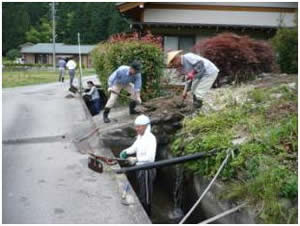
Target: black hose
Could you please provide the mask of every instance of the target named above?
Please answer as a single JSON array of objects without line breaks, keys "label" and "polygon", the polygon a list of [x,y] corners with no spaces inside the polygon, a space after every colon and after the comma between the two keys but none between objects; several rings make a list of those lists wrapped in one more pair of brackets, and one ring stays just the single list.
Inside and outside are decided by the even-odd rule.
[{"label": "black hose", "polygon": [[115,173],[119,174],[133,171],[149,169],[154,168],[164,167],[167,166],[181,163],[192,160],[199,159],[205,157],[211,156],[211,155],[216,153],[217,151],[218,150],[214,149],[208,152],[202,152],[190,155],[179,157],[171,159],[163,160],[151,163],[146,163],[144,164],[131,167],[126,167],[119,169],[115,170]]}]

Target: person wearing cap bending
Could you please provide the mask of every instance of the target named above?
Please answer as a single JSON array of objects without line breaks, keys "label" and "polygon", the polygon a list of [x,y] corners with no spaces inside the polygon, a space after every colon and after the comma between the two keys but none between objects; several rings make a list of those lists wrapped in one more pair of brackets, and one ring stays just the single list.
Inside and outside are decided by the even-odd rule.
[{"label": "person wearing cap bending", "polygon": [[172,51],[168,53],[167,65],[170,67],[177,68],[177,69],[181,68],[186,75],[186,81],[185,88],[182,95],[184,100],[185,99],[189,90],[191,90],[193,97],[193,104],[195,108],[201,108],[203,104],[203,99],[208,90],[211,88],[217,77],[220,70],[209,60],[193,53],[189,53],[183,54],[182,49],[177,51]]},{"label": "person wearing cap bending", "polygon": [[[136,158],[131,157],[131,163],[136,162],[136,165],[141,165],[147,163],[151,163],[155,161],[157,144],[156,137],[152,134],[151,129],[150,118],[144,115],[141,115],[136,118],[135,123],[135,127],[137,134],[137,138],[135,142],[128,148],[124,150],[120,153],[120,158],[125,159],[129,156],[128,155],[136,154]],[[150,217],[151,214],[151,207],[153,188],[153,183],[155,179],[156,175],[156,168],[151,168],[153,169],[141,170],[137,171],[136,174],[138,185],[138,196],[144,208]]]},{"label": "person wearing cap bending", "polygon": [[137,104],[141,104],[142,102],[140,95],[141,88],[142,84],[142,79],[140,71],[141,67],[140,62],[134,61],[130,66],[122,65],[109,76],[108,83],[108,93],[110,93],[110,97],[106,104],[104,109],[103,116],[104,123],[108,123],[111,121],[108,117],[109,113],[111,109],[114,105],[122,89],[126,90],[130,93],[132,101],[129,104],[129,114],[136,114],[135,108]]}]

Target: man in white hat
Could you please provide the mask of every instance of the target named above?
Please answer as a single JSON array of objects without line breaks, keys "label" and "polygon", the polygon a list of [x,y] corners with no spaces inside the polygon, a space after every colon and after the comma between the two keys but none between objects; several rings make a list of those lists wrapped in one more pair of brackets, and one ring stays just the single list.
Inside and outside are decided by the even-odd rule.
[{"label": "man in white hat", "polygon": [[[157,142],[155,136],[151,132],[151,128],[149,116],[141,115],[136,118],[134,123],[137,134],[137,138],[133,145],[128,148],[124,150],[120,153],[120,158],[126,159],[128,155],[137,154],[135,159],[136,165],[141,165],[146,163],[150,163],[155,161],[156,151]],[[151,213],[151,205],[153,189],[153,183],[155,179],[156,175],[156,169],[155,168],[151,169],[145,170],[140,170],[136,173],[139,190],[138,195],[141,202],[144,208],[150,217]],[[132,156],[131,161],[132,163]]]},{"label": "man in white hat", "polygon": [[184,91],[182,95],[185,100],[187,95],[187,91],[191,90],[193,95],[193,105],[197,108],[201,108],[203,103],[204,96],[210,88],[211,88],[217,77],[220,70],[209,60],[193,53],[189,53],[183,54],[182,50],[178,50],[176,51],[172,51],[168,53],[167,63],[168,67],[178,68],[182,68],[184,73],[186,73],[186,82]]}]

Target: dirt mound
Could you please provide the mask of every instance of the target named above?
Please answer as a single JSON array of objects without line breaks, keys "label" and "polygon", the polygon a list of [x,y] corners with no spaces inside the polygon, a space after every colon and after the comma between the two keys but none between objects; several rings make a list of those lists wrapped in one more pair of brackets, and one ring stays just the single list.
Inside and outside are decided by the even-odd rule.
[{"label": "dirt mound", "polygon": [[148,114],[149,115],[154,115],[164,113],[178,113],[185,114],[190,113],[194,110],[192,106],[192,101],[189,99],[183,100],[181,96],[168,96],[164,97],[160,97],[152,100],[142,105],[140,105],[136,108],[139,112]]}]

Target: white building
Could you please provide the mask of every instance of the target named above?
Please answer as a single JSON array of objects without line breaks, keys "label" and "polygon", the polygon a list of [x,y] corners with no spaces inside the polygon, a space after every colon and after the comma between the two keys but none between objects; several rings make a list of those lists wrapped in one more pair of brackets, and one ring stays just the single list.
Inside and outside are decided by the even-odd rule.
[{"label": "white building", "polygon": [[298,9],[298,2],[232,2],[228,3],[224,2],[165,2],[125,2],[123,3],[118,3],[117,7],[121,14],[132,20],[132,29],[140,31],[150,30],[154,34],[162,35],[164,39],[164,48],[166,51],[180,49],[189,50],[198,40],[224,32],[233,32],[242,35],[248,35],[254,38],[263,39],[268,39],[274,35],[279,26],[291,27],[295,26],[296,13]]}]

